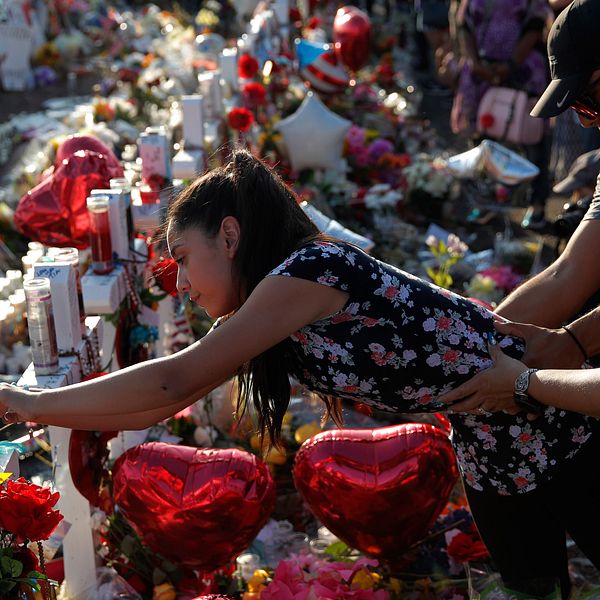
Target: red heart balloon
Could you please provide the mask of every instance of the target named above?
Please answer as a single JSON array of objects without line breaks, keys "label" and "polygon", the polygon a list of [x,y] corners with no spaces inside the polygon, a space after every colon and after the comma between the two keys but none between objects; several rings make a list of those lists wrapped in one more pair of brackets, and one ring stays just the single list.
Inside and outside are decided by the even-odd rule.
[{"label": "red heart balloon", "polygon": [[333,35],[335,52],[341,62],[355,72],[367,63],[370,54],[371,26],[369,15],[354,6],[345,6],[337,10],[333,25]]},{"label": "red heart balloon", "polygon": [[159,443],[147,443],[129,450],[116,461],[113,470],[113,481],[115,502],[146,545],[175,563],[188,568],[207,571],[219,568],[246,549],[269,518],[275,504],[275,488],[268,467],[256,456],[238,449],[203,449]]},{"label": "red heart balloon", "polygon": [[50,246],[74,246],[80,249],[89,247],[89,220],[86,202],[87,197],[92,189],[107,189],[111,178],[123,177],[123,170],[120,165],[109,160],[105,155],[87,150],[79,150],[74,153],[57,168],[52,175],[45,179],[21,198],[14,215],[15,225],[20,232],[31,239]]},{"label": "red heart balloon", "polygon": [[108,162],[113,166],[118,167],[120,163],[111,149],[99,139],[93,136],[84,134],[74,134],[67,137],[57,148],[55,159],[55,167],[57,168],[61,166],[65,160],[70,158],[75,152],[83,150],[88,150],[105,156]]},{"label": "red heart balloon", "polygon": [[118,431],[101,432],[93,431],[71,430],[68,455],[70,472],[74,486],[93,506],[101,508],[106,514],[113,514],[113,501],[107,486],[109,475],[107,467],[109,451],[106,443],[118,435]]},{"label": "red heart balloon", "polygon": [[375,429],[331,430],[319,433],[305,442],[297,453],[294,466],[294,478],[296,486],[313,512],[322,523],[343,541],[369,555],[394,562],[428,531],[445,506],[458,475],[454,453],[446,434],[435,426],[414,423]]}]

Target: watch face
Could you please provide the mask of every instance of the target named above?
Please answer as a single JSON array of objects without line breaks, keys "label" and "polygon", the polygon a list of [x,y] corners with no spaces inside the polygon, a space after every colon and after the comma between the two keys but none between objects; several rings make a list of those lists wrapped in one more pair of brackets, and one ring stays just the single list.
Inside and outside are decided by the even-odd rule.
[{"label": "watch face", "polygon": [[525,393],[527,390],[529,382],[529,372],[525,371],[518,376],[515,381],[515,392],[521,393]]}]

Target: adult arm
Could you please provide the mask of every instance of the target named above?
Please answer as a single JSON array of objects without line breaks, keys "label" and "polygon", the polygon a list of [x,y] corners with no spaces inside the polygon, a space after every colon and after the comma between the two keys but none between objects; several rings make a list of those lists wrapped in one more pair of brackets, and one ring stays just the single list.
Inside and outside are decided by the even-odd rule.
[{"label": "adult arm", "polygon": [[545,328],[559,328],[561,324],[569,320],[600,287],[600,220],[584,220],[579,226],[559,258],[545,270],[519,287],[500,304],[496,311],[500,315],[512,321],[534,324]]},{"label": "adult arm", "polygon": [[571,4],[572,0],[549,0],[549,4],[551,8],[555,11],[560,11],[565,8]]},{"label": "adult arm", "polygon": [[[517,411],[513,398],[515,378],[527,368],[525,364],[504,354],[497,345],[490,346],[490,352],[495,364],[489,369],[482,371],[460,387],[443,395],[439,399],[448,404],[450,412],[477,412],[478,407],[490,412],[503,410],[513,413]],[[528,394],[536,400],[546,405],[594,416],[600,416],[600,369],[578,369],[576,370],[540,370],[530,376]]]},{"label": "adult arm", "polygon": [[[152,424],[186,406],[198,398],[205,395],[235,373],[241,365],[284,339],[305,325],[337,311],[345,304],[348,294],[313,282],[290,277],[265,277],[234,316],[190,347],[169,357],[152,360],[85,383],[39,392],[0,389],[0,410],[10,409],[25,419],[48,424],[78,428],[99,428],[93,425],[96,417],[107,417],[103,422],[103,428],[116,424],[118,429],[141,428]],[[122,417],[114,421],[108,418],[116,415]]]}]

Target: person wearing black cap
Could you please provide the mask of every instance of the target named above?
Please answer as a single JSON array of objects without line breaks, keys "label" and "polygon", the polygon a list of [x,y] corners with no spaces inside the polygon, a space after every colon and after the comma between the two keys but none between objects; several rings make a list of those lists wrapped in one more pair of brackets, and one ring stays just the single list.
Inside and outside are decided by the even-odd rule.
[{"label": "person wearing black cap", "polygon": [[[552,590],[548,587],[553,577],[560,579],[562,598],[568,597],[570,586],[565,548],[565,532],[569,532],[580,548],[600,570],[600,470],[596,467],[600,448],[600,421],[594,421],[593,430],[586,442],[587,450],[560,469],[561,474],[543,490],[508,498],[493,498],[469,492],[469,502],[483,539],[490,550],[505,582],[518,590],[530,591],[531,578],[536,579],[540,597]],[[522,366],[545,369],[579,369],[584,361],[600,352],[600,308],[595,301],[596,308],[573,321],[574,317],[600,289],[600,175],[590,208],[558,260],[512,293],[496,310],[499,315],[514,322],[496,323],[496,330],[521,337],[528,343]],[[600,127],[600,37],[597,32],[600,21],[600,0],[574,0],[557,18],[549,34],[548,51],[552,80],[531,112],[532,116],[544,118],[553,117],[569,109],[575,110],[583,127]],[[501,359],[489,372],[485,371],[440,399],[451,404],[453,410],[470,412],[476,410],[515,412],[522,396],[533,398],[536,389],[546,404],[595,415],[599,412],[591,406],[586,411],[584,398],[595,378],[587,380],[585,390],[579,376],[571,371],[554,371],[544,390],[532,369],[520,369],[517,378],[506,376],[507,364],[514,370],[516,365]],[[498,519],[510,501],[515,517],[514,522]],[[583,390],[580,398],[561,398],[560,386],[563,396],[578,388]],[[519,555],[532,557],[520,566],[514,556],[517,543]],[[505,541],[512,530],[516,541],[512,546]],[[533,530],[539,532],[533,540],[530,534]]]}]

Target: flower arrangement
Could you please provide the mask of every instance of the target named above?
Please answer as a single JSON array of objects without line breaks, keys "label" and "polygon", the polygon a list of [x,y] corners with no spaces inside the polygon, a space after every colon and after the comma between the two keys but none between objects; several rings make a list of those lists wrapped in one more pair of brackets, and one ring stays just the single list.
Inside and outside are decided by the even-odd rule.
[{"label": "flower arrangement", "polygon": [[383,578],[373,569],[379,565],[375,560],[362,558],[353,563],[343,562],[332,562],[307,554],[300,554],[281,561],[274,574],[272,582],[260,592],[260,600],[291,600],[295,598],[331,598],[353,600],[388,600],[390,597],[388,592],[380,587]]},{"label": "flower arrangement", "polygon": [[449,234],[447,242],[444,241],[432,235],[427,238],[426,243],[435,258],[437,265],[434,267],[426,267],[427,274],[435,284],[446,289],[450,289],[453,283],[453,279],[450,273],[451,267],[459,262],[463,257],[468,248],[455,234]]},{"label": "flower arrangement", "polygon": [[35,555],[28,547],[29,543],[48,539],[63,517],[58,511],[53,509],[59,498],[59,494],[20,478],[16,480],[8,480],[0,490],[0,597],[5,599],[16,598],[22,590],[42,591],[46,593],[47,585],[43,585],[48,579],[46,575],[38,570],[38,561]]},{"label": "flower arrangement", "polygon": [[433,158],[427,154],[421,152],[404,170],[404,174],[407,180],[410,192],[418,191],[424,192],[430,196],[440,199],[445,197],[448,193],[453,179],[447,168],[445,161],[438,158]]}]

